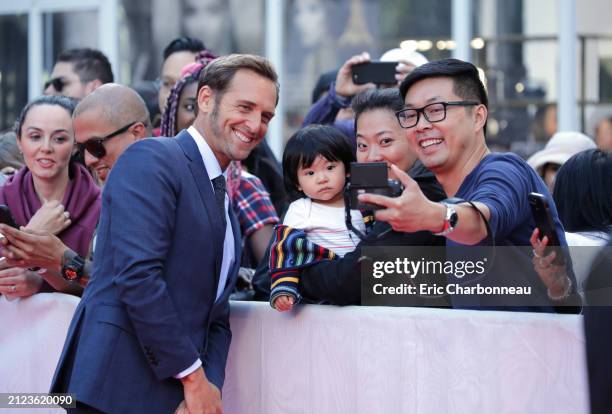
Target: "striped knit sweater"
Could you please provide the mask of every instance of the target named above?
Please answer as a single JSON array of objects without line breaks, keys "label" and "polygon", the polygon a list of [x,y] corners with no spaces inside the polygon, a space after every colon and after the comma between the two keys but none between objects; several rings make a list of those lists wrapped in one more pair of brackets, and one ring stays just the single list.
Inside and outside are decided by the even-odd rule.
[{"label": "striped knit sweater", "polygon": [[332,251],[318,245],[307,240],[306,233],[302,230],[283,225],[279,225],[275,227],[273,243],[270,252],[270,258],[269,267],[271,275],[271,286],[270,303],[272,306],[276,298],[282,295],[290,296],[294,298],[294,303],[298,303],[301,298],[298,288],[301,269],[325,260],[334,260],[339,257]]}]

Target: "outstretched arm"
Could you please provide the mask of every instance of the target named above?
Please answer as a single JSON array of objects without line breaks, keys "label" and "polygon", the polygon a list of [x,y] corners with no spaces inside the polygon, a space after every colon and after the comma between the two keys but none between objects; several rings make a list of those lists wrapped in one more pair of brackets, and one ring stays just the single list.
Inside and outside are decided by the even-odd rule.
[{"label": "outstretched arm", "polygon": [[[443,204],[429,200],[422,192],[416,181],[396,166],[392,165],[395,174],[403,184],[404,190],[400,197],[394,198],[370,194],[365,194],[358,196],[361,201],[386,207],[375,214],[376,219],[387,222],[397,231],[412,233],[420,231],[429,231],[433,233],[437,233],[443,230],[446,208]],[[472,207],[465,205],[456,205],[455,208],[458,216],[457,227],[445,237],[462,244],[473,245],[483,240],[487,235],[486,226],[479,214]],[[484,203],[474,203],[488,220],[490,216],[490,210]]]}]

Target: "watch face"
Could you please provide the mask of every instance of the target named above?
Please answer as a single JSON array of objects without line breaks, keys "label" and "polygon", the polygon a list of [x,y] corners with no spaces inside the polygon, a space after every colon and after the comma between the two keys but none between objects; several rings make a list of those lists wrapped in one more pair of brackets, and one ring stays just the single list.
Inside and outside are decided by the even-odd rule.
[{"label": "watch face", "polygon": [[68,268],[64,270],[64,275],[65,279],[70,280],[76,280],[78,276],[78,272],[71,268]]},{"label": "watch face", "polygon": [[[79,279],[83,274],[84,270],[85,260],[71,251],[67,251],[69,252],[64,254],[65,263],[62,267],[61,272],[63,278],[69,281],[75,281]],[[73,256],[68,255],[68,253],[72,253]]]},{"label": "watch face", "polygon": [[449,220],[450,226],[454,228],[456,225],[458,220],[458,216],[456,212],[457,211],[453,211],[451,215]]}]

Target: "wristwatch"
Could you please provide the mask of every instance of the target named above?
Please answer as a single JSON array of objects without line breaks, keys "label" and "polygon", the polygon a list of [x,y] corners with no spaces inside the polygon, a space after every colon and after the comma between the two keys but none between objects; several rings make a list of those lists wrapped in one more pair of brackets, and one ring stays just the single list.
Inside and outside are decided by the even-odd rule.
[{"label": "wristwatch", "polygon": [[446,203],[444,202],[440,202],[446,207],[446,211],[444,221],[444,226],[441,232],[435,233],[433,234],[439,236],[445,236],[452,232],[455,228],[457,224],[458,220],[458,216],[455,208],[453,204]]},{"label": "wristwatch", "polygon": [[65,250],[62,262],[61,274],[63,278],[69,281],[78,281],[82,277],[84,272],[85,260],[77,254],[70,250]]}]

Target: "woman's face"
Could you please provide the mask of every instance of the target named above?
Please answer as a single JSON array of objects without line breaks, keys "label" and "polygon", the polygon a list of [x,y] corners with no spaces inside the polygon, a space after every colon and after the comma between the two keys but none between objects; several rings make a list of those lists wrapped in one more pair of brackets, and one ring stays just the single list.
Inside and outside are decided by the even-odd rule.
[{"label": "woman's face", "polygon": [[561,166],[559,164],[547,163],[543,168],[542,177],[548,188],[551,193],[553,192],[556,175]]},{"label": "woman's face", "polygon": [[28,112],[21,127],[20,136],[18,140],[18,145],[23,154],[25,164],[36,178],[44,180],[53,180],[62,175],[68,173],[68,166],[74,146],[74,136],[71,115],[67,110],[58,105],[34,105]]},{"label": "woman's face", "polygon": [[[357,123],[356,137],[357,149],[356,157],[358,162],[385,162],[389,166],[393,163],[402,170],[407,171],[412,167],[417,157],[410,148],[406,132],[400,126],[392,110],[384,108],[365,111],[361,114]],[[390,169],[388,178],[397,179]]]},{"label": "woman's face", "polygon": [[192,82],[186,85],[185,85],[179,98],[176,122],[177,132],[188,127],[192,124],[196,117],[197,93],[198,82]]}]

